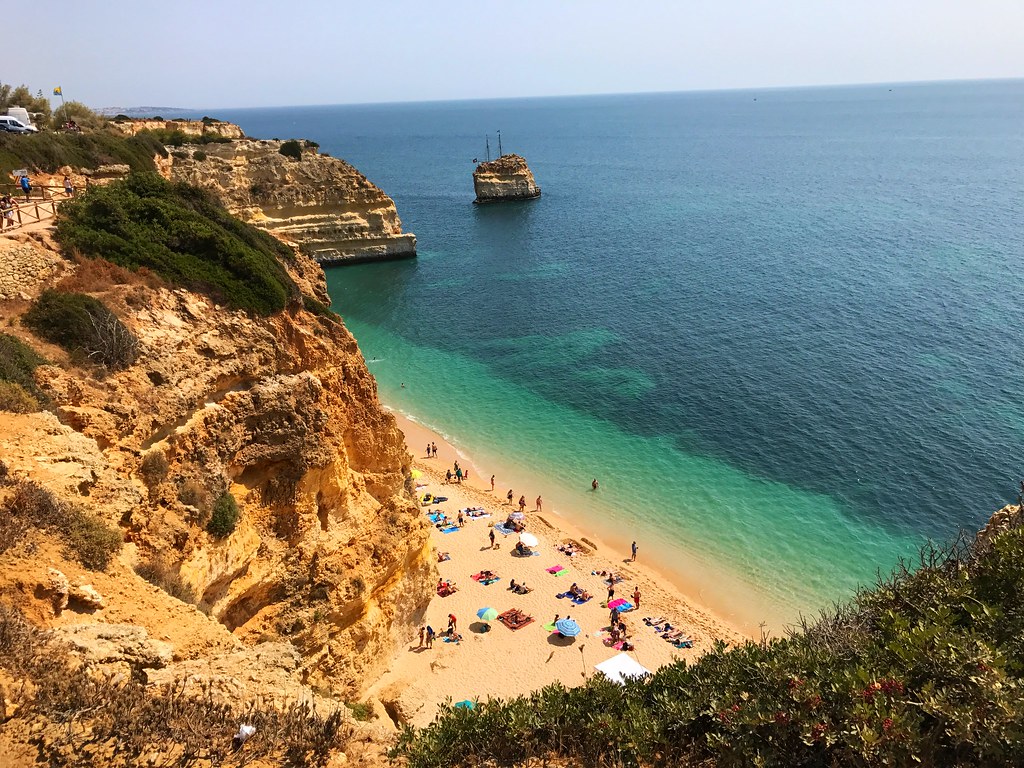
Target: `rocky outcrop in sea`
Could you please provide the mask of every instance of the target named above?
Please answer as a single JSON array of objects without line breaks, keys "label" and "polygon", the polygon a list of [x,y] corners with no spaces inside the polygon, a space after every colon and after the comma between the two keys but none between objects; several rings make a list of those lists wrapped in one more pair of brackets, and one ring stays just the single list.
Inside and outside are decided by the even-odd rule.
[{"label": "rocky outcrop in sea", "polygon": [[478,163],[473,175],[476,198],[474,202],[478,204],[514,200],[534,199],[541,195],[541,189],[536,183],[533,175],[524,158],[515,154],[506,154],[493,161]]}]

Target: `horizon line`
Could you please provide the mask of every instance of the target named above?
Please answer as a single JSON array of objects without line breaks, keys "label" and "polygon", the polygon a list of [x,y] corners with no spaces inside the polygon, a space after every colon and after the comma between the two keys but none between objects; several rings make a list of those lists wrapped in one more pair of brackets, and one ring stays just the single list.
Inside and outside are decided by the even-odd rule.
[{"label": "horizon line", "polygon": [[[697,88],[674,90],[620,91],[488,97],[441,98],[435,99],[311,103],[305,104],[281,104],[257,106],[179,107],[161,107],[180,111],[195,112],[213,109],[242,110],[302,108],[349,106],[390,106],[424,104],[459,103],[578,98],[617,96],[663,95],[701,93],[722,93],[752,91],[774,91],[893,86],[915,86],[960,83],[1010,82],[1024,80],[1022,76],[967,78],[956,78],[925,80],[853,82],[839,83],[817,83],[793,85],[737,86],[717,88]],[[141,109],[142,107],[129,106],[122,109]],[[100,107],[97,109],[111,109],[111,107]]]}]

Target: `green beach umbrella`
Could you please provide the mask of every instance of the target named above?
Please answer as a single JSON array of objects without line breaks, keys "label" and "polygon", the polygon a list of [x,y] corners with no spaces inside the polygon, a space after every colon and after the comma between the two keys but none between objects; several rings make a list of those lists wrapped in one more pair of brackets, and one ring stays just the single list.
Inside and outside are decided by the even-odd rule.
[{"label": "green beach umbrella", "polygon": [[455,703],[454,707],[458,708],[469,709],[475,709],[475,704],[470,700],[464,700]]},{"label": "green beach umbrella", "polygon": [[498,616],[496,609],[488,607],[482,608],[477,611],[477,616],[485,622],[493,621]]}]

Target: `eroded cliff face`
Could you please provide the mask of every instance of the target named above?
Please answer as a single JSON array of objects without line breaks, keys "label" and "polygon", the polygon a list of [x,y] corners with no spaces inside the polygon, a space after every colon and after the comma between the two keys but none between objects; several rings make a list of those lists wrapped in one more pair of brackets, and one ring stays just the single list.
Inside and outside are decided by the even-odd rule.
[{"label": "eroded cliff face", "polygon": [[524,158],[514,154],[506,154],[493,161],[479,163],[474,171],[473,177],[476,196],[475,203],[484,203],[514,200],[532,199],[540,196],[542,190],[537,184]]},{"label": "eroded cliff face", "polygon": [[329,264],[409,258],[416,256],[416,235],[404,232],[394,203],[386,194],[350,165],[342,160],[319,154],[314,147],[303,147],[299,160],[280,154],[281,141],[242,140],[229,143],[204,145],[198,159],[193,148],[163,162],[161,172],[171,180],[187,182],[216,192],[227,208],[243,219],[297,245],[301,251],[319,262]]},{"label": "eroded cliff face", "polygon": [[[26,283],[16,299],[0,302],[0,321],[57,364],[36,369],[37,381],[53,401],[56,414],[5,415],[0,432],[0,453],[11,480],[38,480],[62,498],[78,503],[121,529],[130,545],[102,580],[103,588],[121,593],[99,613],[139,623],[155,638],[168,635],[167,615],[175,615],[176,659],[199,658],[208,649],[238,653],[258,642],[285,641],[300,652],[296,680],[351,698],[385,669],[399,642],[410,636],[432,593],[434,570],[426,525],[407,488],[409,458],[393,418],[377,401],[376,386],[353,339],[339,319],[294,308],[266,319],[217,307],[210,299],[139,278],[112,283],[88,268],[66,267],[75,288],[98,296],[121,317],[141,342],[138,364],[105,377],[74,365],[60,349],[41,342],[10,322],[45,285]],[[0,598],[33,602],[31,567],[69,567],[67,562],[48,562],[35,550],[0,554]],[[158,561],[180,576],[215,622],[145,583],[131,570],[135,564]],[[242,514],[235,532],[216,540],[205,529],[213,501],[225,491],[236,497]],[[299,254],[291,274],[307,294],[325,297],[323,274],[315,264]],[[49,243],[0,243],[0,259],[37,261]],[[215,638],[190,651],[187,638],[205,635]],[[124,615],[128,592],[135,603],[150,606]],[[157,604],[180,606],[160,612]]]}]

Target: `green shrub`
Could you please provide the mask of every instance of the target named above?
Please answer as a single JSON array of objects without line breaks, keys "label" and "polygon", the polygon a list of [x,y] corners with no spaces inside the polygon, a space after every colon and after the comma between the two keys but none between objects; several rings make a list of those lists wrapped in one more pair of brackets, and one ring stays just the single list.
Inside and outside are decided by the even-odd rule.
[{"label": "green shrub", "polygon": [[304,140],[303,146],[308,149],[318,149],[320,145],[316,142],[311,140]]},{"label": "green shrub", "polygon": [[40,402],[17,383],[0,380],[0,411],[15,413],[31,413],[41,410]]},{"label": "green shrub", "polygon": [[121,548],[123,541],[121,533],[109,527],[96,517],[75,505],[59,500],[48,489],[34,482],[28,481],[18,484],[6,504],[5,514],[0,516],[7,527],[6,535],[0,535],[0,553],[21,541],[31,528],[42,529],[61,536],[64,542],[66,555],[77,560],[85,567],[94,570],[105,570],[110,560]]},{"label": "green shrub", "polygon": [[207,524],[207,531],[216,538],[226,538],[235,530],[239,516],[238,504],[232,494],[225,492],[218,498],[214,504],[209,522]]},{"label": "green shrub", "polygon": [[283,142],[279,149],[280,154],[295,160],[300,160],[302,155],[302,147],[298,141],[294,140],[290,140]]},{"label": "green shrub", "polygon": [[292,250],[266,233],[235,219],[205,191],[185,184],[171,184],[155,174],[133,174],[125,180],[91,190],[77,198],[63,203],[55,234],[64,247],[92,257],[100,257],[130,269],[148,268],[170,283],[204,294],[233,308],[244,309],[266,315],[282,309],[290,299],[298,299],[298,292],[281,263],[293,259]]},{"label": "green shrub", "polygon": [[195,150],[192,155],[192,158],[197,161],[203,161],[207,159],[207,153],[202,150]]},{"label": "green shrub", "polygon": [[63,292],[47,289],[33,304],[24,317],[25,323],[39,335],[71,352],[81,352],[91,360],[114,370],[124,368],[134,363],[138,355],[138,340],[102,302],[85,294]]},{"label": "green shrub", "polygon": [[326,319],[333,322],[339,322],[340,318],[326,305],[314,298],[304,295],[303,294],[302,299],[304,309],[319,317]]},{"label": "green shrub", "polygon": [[[0,332],[0,383],[16,386],[18,390],[7,388],[7,403],[26,402],[18,391],[23,392],[38,405],[31,410],[39,410],[39,406],[48,402],[46,397],[35,384],[33,373],[38,366],[48,362],[28,346],[16,338]],[[14,410],[19,413],[28,411],[0,406],[0,410]],[[4,399],[0,394],[0,402]]]},{"label": "green shrub", "polygon": [[353,718],[359,721],[368,721],[372,719],[374,712],[374,708],[372,702],[367,701],[365,702],[345,702],[345,706],[350,710]]}]

